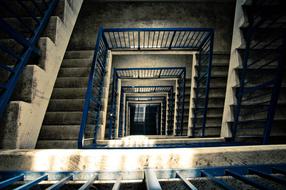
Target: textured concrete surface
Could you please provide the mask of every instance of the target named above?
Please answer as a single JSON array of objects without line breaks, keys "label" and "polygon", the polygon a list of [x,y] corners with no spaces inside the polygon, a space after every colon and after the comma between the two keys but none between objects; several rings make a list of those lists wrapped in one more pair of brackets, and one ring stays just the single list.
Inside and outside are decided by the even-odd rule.
[{"label": "textured concrete surface", "polygon": [[[46,31],[45,35],[54,37],[52,42],[50,38],[41,38],[39,42],[39,46],[43,53],[43,55],[39,61],[39,65],[30,65],[26,67],[22,75],[22,85],[21,82],[17,91],[16,89],[17,95],[19,100],[27,101],[28,104],[18,101],[11,101],[7,112],[9,117],[7,117],[1,125],[3,129],[2,133],[1,146],[3,148],[35,148],[42,123],[48,104],[59,69],[67,46],[83,0],[70,1],[64,0],[60,2],[55,14],[56,14],[62,19],[51,19],[51,23],[56,23],[53,29]],[[17,106],[11,106],[14,104],[20,104]],[[54,32],[53,36],[48,34]],[[16,111],[17,114],[10,113]]]},{"label": "textured concrete surface", "polygon": [[79,16],[69,47],[71,50],[94,49],[97,31],[99,25],[106,27],[118,27],[122,28],[127,27],[178,27],[209,27],[215,29],[215,51],[224,51],[230,49],[234,10],[235,6],[234,1],[208,2],[203,2],[199,1],[195,2],[181,2],[177,1],[169,2],[108,2],[99,2],[90,0],[86,0],[83,5],[82,10]]},{"label": "textured concrete surface", "polygon": [[194,167],[213,166],[239,165],[254,164],[264,164],[285,163],[286,151],[286,145],[270,145],[268,146],[254,146],[232,147],[197,148],[182,148],[176,149],[172,148],[168,149],[141,149],[97,150],[62,150],[58,149],[44,150],[6,150],[0,152],[0,170],[30,170],[39,171],[82,170],[96,171],[100,170],[109,171],[132,171],[141,170],[147,167],[157,169],[185,169]]}]

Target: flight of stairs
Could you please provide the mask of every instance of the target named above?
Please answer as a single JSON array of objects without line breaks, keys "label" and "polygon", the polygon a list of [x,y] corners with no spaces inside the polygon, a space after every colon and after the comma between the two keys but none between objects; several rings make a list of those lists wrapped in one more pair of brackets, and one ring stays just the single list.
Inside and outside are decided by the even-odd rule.
[{"label": "flight of stairs", "polygon": [[[283,6],[285,7],[285,1],[266,1],[262,4],[254,5],[252,1],[240,1],[236,9],[241,11],[242,16],[239,16],[237,22],[235,25],[239,31],[234,41],[238,42],[237,38],[241,40],[234,46],[236,53],[232,55],[237,59],[237,63],[232,65],[235,76],[235,82],[230,82],[231,87],[235,96],[239,91],[240,84],[239,80],[242,72],[242,65],[246,49],[246,41],[249,27],[254,27],[250,24],[251,16],[255,17],[254,25],[261,21],[265,21],[257,29],[255,26],[255,31],[251,37],[251,41],[247,64],[248,68],[245,78],[245,89],[248,89],[257,86],[273,79],[277,74],[276,70],[278,63],[277,59],[279,51],[277,47],[281,46],[283,41],[281,37],[283,34],[285,37],[286,27],[286,15]],[[254,143],[261,143],[263,138],[264,128],[267,118],[267,111],[273,88],[268,86],[260,88],[250,93],[245,93],[241,105],[240,115],[235,139],[238,141]],[[286,131],[285,125],[286,121],[286,76],[283,75],[282,84],[279,95],[278,102],[270,136],[270,143],[285,143]],[[229,127],[233,125],[235,112],[237,106],[236,102],[231,102],[230,107],[233,117],[225,119],[228,123]],[[283,73],[286,74],[286,67],[284,66]],[[274,41],[276,37],[278,40]],[[259,3],[260,1],[255,2]]]},{"label": "flight of stairs", "polygon": [[[36,143],[44,116],[56,77],[75,23],[83,1],[81,0],[60,0],[55,11],[50,18],[48,24],[40,38],[37,45],[41,51],[41,55],[39,58],[35,57],[31,57],[22,74],[18,82],[13,95],[1,122],[0,121],[1,129],[0,136],[1,138],[0,147],[5,148],[35,148]],[[36,17],[40,16],[39,11],[34,9],[34,5],[40,2],[25,1],[26,8],[20,7],[18,1],[13,0],[4,2],[8,7],[12,8],[14,12],[17,16],[6,13],[5,7],[1,5],[1,18],[16,29],[20,33],[27,37],[31,34],[17,21],[16,17],[18,17],[28,26],[32,28],[37,26],[25,9],[30,9],[31,7],[35,10],[34,13]],[[19,54],[23,49],[12,39],[10,39],[8,35],[1,33],[0,38],[1,43],[15,50]],[[8,58],[8,56],[1,54],[0,57],[1,61],[9,65],[14,65],[15,61]],[[0,72],[1,77],[0,82],[7,79],[7,73]],[[39,7],[41,10],[43,7]]]},{"label": "flight of stairs", "polygon": [[[205,137],[219,137],[220,135],[221,126],[223,110],[225,97],[225,92],[227,77],[228,68],[229,60],[229,54],[226,52],[214,52],[213,57],[211,75],[210,87],[209,92],[209,98],[207,115],[206,122],[205,133]],[[197,124],[198,127],[201,127],[202,123],[202,114],[198,115]],[[199,137],[201,134],[201,129],[195,130],[195,137]],[[205,93],[205,87],[200,85],[200,93]],[[205,98],[199,98],[199,101],[203,102]],[[193,115],[192,118],[193,120]]]},{"label": "flight of stairs", "polygon": [[67,51],[60,69],[52,94],[50,102],[46,113],[38,140],[37,148],[77,148],[77,142],[80,126],[83,107],[90,68],[93,56],[93,51],[85,50],[87,51]]},{"label": "flight of stairs", "polygon": [[[183,125],[183,129],[182,134],[183,136],[187,136],[188,132],[188,128],[189,114],[190,97],[191,83],[191,79],[187,78],[186,77],[185,86],[185,95],[184,104],[184,108],[183,112],[184,110]],[[177,112],[181,112],[181,109],[179,108],[178,107]],[[177,120],[182,119],[178,117],[180,117],[181,116],[177,116]],[[180,134],[180,130],[179,129],[177,134],[181,135]],[[177,108],[179,105],[177,101],[177,103]],[[179,88],[176,89],[179,90]]]}]

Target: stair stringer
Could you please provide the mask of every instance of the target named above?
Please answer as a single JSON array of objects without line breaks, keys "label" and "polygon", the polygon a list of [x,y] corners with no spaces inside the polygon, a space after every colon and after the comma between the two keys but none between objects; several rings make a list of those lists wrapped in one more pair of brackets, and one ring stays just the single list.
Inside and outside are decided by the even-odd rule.
[{"label": "stair stringer", "polygon": [[229,138],[233,136],[232,135],[229,121],[233,121],[233,111],[231,105],[235,105],[236,103],[235,89],[233,88],[238,85],[239,85],[239,79],[237,74],[236,73],[236,68],[238,68],[241,64],[241,58],[238,51],[238,48],[243,47],[245,43],[243,35],[241,29],[240,31],[240,27],[248,23],[247,17],[244,14],[244,12],[242,6],[244,4],[249,3],[248,1],[244,0],[238,0],[236,3],[234,23],[231,50],[230,60],[228,74],[226,90],[224,107],[223,114],[221,132],[221,137]]},{"label": "stair stringer", "polygon": [[[48,38],[41,38],[38,44],[42,52],[42,54],[38,65],[27,65],[23,73],[21,82],[28,80],[31,82],[26,85],[22,86],[22,89],[15,89],[19,90],[20,96],[30,96],[31,101],[27,102],[21,101],[11,101],[8,106],[2,125],[2,134],[1,148],[10,148],[31,149],[35,148],[42,124],[57,76],[61,64],[70,38],[78,15],[82,4],[83,0],[64,0],[64,5],[63,10],[57,10],[58,14],[63,14],[62,21],[58,22],[55,32],[56,36],[54,43]],[[22,92],[27,92],[27,88],[29,92],[28,94]]]}]

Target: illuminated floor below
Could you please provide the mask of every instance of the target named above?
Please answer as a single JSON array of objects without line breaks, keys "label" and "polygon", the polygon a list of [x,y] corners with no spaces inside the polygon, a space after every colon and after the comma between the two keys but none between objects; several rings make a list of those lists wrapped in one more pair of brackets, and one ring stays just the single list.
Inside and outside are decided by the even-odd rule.
[{"label": "illuminated floor below", "polygon": [[122,148],[123,147],[127,148],[134,147],[167,147],[165,146],[176,147],[185,146],[197,144],[202,143],[200,144],[215,143],[223,143],[225,142],[224,138],[216,137],[218,138],[194,138],[170,136],[151,136],[136,135],[132,136],[129,136],[114,140],[98,140],[96,144],[100,146],[98,147],[118,147]]},{"label": "illuminated floor below", "polygon": [[286,154],[286,145],[272,145],[264,146],[260,146],[222,147],[194,148],[180,148],[158,149],[99,149],[95,150],[65,149],[20,150],[4,150],[0,151],[0,170],[24,170],[47,171],[99,171],[134,171],[143,170],[144,168],[165,169],[182,169],[207,166],[214,166],[256,164],[275,164],[285,162]]}]

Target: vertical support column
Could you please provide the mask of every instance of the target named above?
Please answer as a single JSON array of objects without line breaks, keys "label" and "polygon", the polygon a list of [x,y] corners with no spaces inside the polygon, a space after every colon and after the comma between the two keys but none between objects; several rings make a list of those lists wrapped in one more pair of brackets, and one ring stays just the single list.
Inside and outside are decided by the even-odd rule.
[{"label": "vertical support column", "polygon": [[115,128],[115,137],[114,137],[115,139],[118,138],[119,130],[119,122],[120,110],[120,106],[121,90],[121,79],[118,79],[117,95],[116,100],[116,113]]},{"label": "vertical support column", "polygon": [[169,103],[168,98],[169,100],[169,96],[167,93],[166,98],[166,116],[165,120],[166,118],[165,127],[165,134],[163,135],[168,135],[169,123],[168,124],[169,112]]},{"label": "vertical support column", "polygon": [[106,74],[104,78],[104,82],[103,93],[102,105],[103,123],[100,127],[97,134],[97,139],[99,140],[103,140],[105,135],[106,122],[107,118],[108,106],[109,90],[111,77],[112,67],[112,54],[110,50],[109,49],[107,54],[106,69]]},{"label": "vertical support column", "polygon": [[177,106],[178,96],[177,98],[178,94],[178,89],[177,91],[178,85],[178,79],[176,79],[175,86],[174,91],[175,89],[175,99],[174,103],[175,101],[174,106],[174,115],[173,130],[173,134],[174,136],[177,135],[176,131],[177,129],[177,125],[176,127],[177,121]]},{"label": "vertical support column", "polygon": [[195,96],[195,89],[196,85],[195,80],[196,74],[197,76],[196,70],[195,68],[198,63],[197,62],[197,53],[194,53],[192,59],[192,64],[191,77],[191,81],[190,98],[189,112],[188,125],[188,131],[187,135],[190,136],[192,136],[192,132],[193,122],[192,124],[193,111],[194,105],[193,100]]},{"label": "vertical support column", "polygon": [[122,118],[123,116],[122,121],[122,137],[124,137],[126,132],[125,130],[126,126],[125,128],[126,122],[126,106],[125,108],[126,101],[125,103],[126,99],[126,95],[127,94],[123,93],[123,100],[122,111],[123,113]]},{"label": "vertical support column", "polygon": [[163,123],[163,105],[162,101],[160,105],[161,107],[161,117],[160,130],[160,135],[164,135],[163,132],[163,126],[164,128]]},{"label": "vertical support column", "polygon": [[130,134],[130,126],[128,125],[130,125],[129,121],[130,123],[130,113],[129,104],[127,101],[126,108],[126,136],[129,136]]},{"label": "vertical support column", "polygon": [[244,14],[242,7],[244,0],[237,0],[235,12],[235,14],[233,32],[231,51],[227,82],[225,100],[223,113],[221,133],[221,137],[223,137],[227,138],[232,137],[231,128],[229,121],[233,121],[233,111],[231,107],[231,106],[236,104],[236,99],[235,90],[233,87],[239,84],[239,79],[237,74],[236,73],[235,69],[239,66],[241,62],[241,58],[237,50],[238,47],[241,47],[244,42],[244,39],[241,32],[240,27],[242,24],[246,22]]}]

